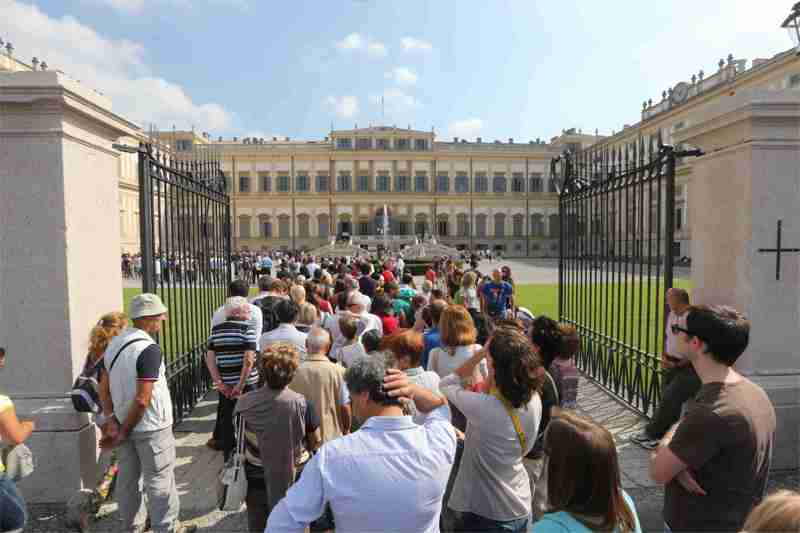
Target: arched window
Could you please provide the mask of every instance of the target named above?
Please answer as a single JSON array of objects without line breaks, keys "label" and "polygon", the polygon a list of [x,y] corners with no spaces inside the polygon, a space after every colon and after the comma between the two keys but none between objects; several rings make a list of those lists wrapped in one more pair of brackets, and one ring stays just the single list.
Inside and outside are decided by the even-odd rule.
[{"label": "arched window", "polygon": [[506,215],[502,213],[498,213],[494,215],[494,226],[495,224],[494,233],[495,237],[500,238],[505,237],[505,223]]},{"label": "arched window", "polygon": [[286,214],[278,216],[279,230],[279,238],[290,238],[290,217]]},{"label": "arched window", "polygon": [[480,214],[475,217],[476,236],[481,237],[486,237],[487,232],[486,227],[487,229],[487,215],[483,214]]},{"label": "arched window", "polygon": [[522,237],[524,233],[524,217],[521,213],[513,216],[513,237]]},{"label": "arched window", "polygon": [[251,234],[250,228],[251,226],[251,217],[246,215],[241,215],[239,218],[239,234],[240,238],[250,238]]},{"label": "arched window", "polygon": [[272,225],[271,218],[267,215],[259,215],[259,222],[260,236],[264,238],[272,238]]},{"label": "arched window", "polygon": [[457,222],[457,236],[469,236],[469,223],[467,214],[463,213],[459,213],[456,218]]},{"label": "arched window", "polygon": [[428,224],[426,215],[422,214],[417,214],[415,220],[415,227],[414,231],[415,235],[420,236],[424,235],[425,236],[429,235]]},{"label": "arched window", "polygon": [[449,221],[447,215],[439,215],[437,222],[437,231],[438,235],[443,236],[449,236]]},{"label": "arched window", "polygon": [[537,237],[541,237],[545,236],[544,229],[544,216],[538,213],[531,215],[531,231],[532,235]]},{"label": "arched window", "polygon": [[330,219],[328,213],[323,213],[317,216],[318,222],[318,236],[322,238],[327,238],[330,234]]},{"label": "arched window", "polygon": [[297,217],[298,231],[298,237],[310,237],[309,222],[309,215],[305,214],[301,214]]}]

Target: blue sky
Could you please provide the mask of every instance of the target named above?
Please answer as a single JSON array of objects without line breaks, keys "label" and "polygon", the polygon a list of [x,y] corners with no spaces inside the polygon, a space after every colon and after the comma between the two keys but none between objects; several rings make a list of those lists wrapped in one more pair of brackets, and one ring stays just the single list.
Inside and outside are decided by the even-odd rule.
[{"label": "blue sky", "polygon": [[[530,140],[539,137],[547,140],[569,126],[607,134],[637,120],[642,102],[703,69],[708,74],[714,72],[719,59],[731,53],[737,58],[769,57],[792,46],[788,36],[778,26],[794,2],[778,0],[672,0],[668,2],[545,0],[422,1],[354,0],[283,1],[243,0],[0,0],[0,37],[15,44],[16,54],[26,61],[35,56],[111,97],[116,111],[145,126],[194,128],[220,136],[286,136],[316,140],[326,135],[332,123],[337,129],[381,123],[427,130],[434,126],[439,137]],[[385,120],[381,115],[381,95],[385,103]]]}]

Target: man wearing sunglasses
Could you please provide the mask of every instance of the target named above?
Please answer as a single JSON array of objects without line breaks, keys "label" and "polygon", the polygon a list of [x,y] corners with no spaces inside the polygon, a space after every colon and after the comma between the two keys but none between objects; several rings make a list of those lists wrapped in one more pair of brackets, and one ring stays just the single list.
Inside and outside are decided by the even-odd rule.
[{"label": "man wearing sunglasses", "polygon": [[643,431],[631,437],[631,441],[647,449],[655,449],[666,432],[680,417],[683,405],[696,395],[701,386],[701,381],[687,358],[678,348],[677,336],[678,332],[677,327],[685,326],[687,312],[690,306],[689,296],[686,290],[671,287],[665,295],[670,310],[667,320],[665,349],[661,357],[662,375],[662,400],[649,422]]},{"label": "man wearing sunglasses", "polygon": [[775,409],[763,389],[734,370],[733,366],[748,346],[750,323],[738,312],[728,307],[693,306],[688,309],[685,326],[673,325],[677,349],[686,355],[703,383],[694,401],[690,402],[683,418],[667,433],[650,459],[650,475],[655,482],[665,485],[664,518],[667,531],[740,531],[748,513],[764,497],[771,461],[776,425]]}]

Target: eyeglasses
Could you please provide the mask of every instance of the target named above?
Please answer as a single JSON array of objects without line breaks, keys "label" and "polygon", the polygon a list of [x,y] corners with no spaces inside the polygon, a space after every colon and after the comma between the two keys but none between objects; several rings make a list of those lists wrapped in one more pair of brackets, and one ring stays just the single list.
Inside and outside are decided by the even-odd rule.
[{"label": "eyeglasses", "polygon": [[680,331],[691,337],[697,337],[698,339],[705,340],[701,336],[691,331],[676,324],[672,324],[670,328],[673,334],[678,334]]}]

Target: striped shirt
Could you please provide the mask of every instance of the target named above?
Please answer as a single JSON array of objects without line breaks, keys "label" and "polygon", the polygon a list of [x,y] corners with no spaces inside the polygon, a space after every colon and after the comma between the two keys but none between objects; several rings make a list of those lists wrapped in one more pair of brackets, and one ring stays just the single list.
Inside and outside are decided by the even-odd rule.
[{"label": "striped shirt", "polygon": [[[256,351],[256,330],[248,322],[242,321],[228,320],[213,327],[208,342],[208,349],[215,352],[216,363],[222,380],[225,385],[235,386],[238,384],[244,363],[244,355],[246,351]],[[254,364],[252,369],[245,382],[246,385],[258,385],[258,371]]]}]

